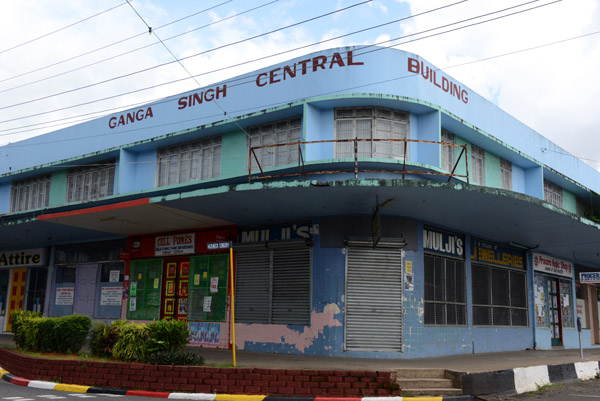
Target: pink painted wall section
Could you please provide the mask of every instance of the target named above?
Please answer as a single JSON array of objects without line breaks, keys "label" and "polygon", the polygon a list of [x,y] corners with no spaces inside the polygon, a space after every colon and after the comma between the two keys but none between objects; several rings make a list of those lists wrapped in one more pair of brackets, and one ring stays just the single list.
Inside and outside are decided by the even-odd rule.
[{"label": "pink painted wall section", "polygon": [[339,307],[335,304],[327,304],[322,312],[312,312],[310,326],[304,326],[304,330],[301,332],[291,329],[284,325],[246,324],[236,324],[236,348],[242,351],[247,343],[274,343],[279,344],[283,343],[294,347],[302,354],[307,348],[311,347],[320,334],[323,334],[325,327],[341,327],[342,323],[333,316],[341,312]]}]

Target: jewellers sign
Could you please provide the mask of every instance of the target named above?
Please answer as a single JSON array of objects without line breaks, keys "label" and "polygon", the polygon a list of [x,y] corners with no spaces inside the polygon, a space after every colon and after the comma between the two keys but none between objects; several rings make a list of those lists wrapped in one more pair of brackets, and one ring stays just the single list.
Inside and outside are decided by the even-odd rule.
[{"label": "jewellers sign", "polygon": [[573,264],[570,262],[537,253],[533,253],[533,262],[534,270],[537,271],[553,274],[562,276],[572,278],[573,274]]},{"label": "jewellers sign", "polygon": [[190,254],[195,253],[195,233],[188,233],[184,234],[180,234],[155,237],[155,256],[173,255]]}]

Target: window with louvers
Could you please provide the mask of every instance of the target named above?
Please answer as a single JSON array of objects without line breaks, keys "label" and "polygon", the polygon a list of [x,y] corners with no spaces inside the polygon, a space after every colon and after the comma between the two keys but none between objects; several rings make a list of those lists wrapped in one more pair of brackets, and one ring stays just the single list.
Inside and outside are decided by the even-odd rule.
[{"label": "window with louvers", "polygon": [[424,290],[425,324],[432,325],[466,325],[466,305],[465,282],[465,261],[425,254],[424,257],[424,275],[425,283]]},{"label": "window with louvers", "polygon": [[481,148],[475,145],[471,145],[471,152],[472,174],[472,181],[477,184],[481,185],[485,185],[485,151]]},{"label": "window with louvers", "polygon": [[[295,118],[279,121],[249,128],[247,131],[249,135],[248,140],[249,147],[256,147],[280,144],[288,144],[300,142],[302,139],[302,120],[300,116]],[[255,149],[251,159],[252,165],[252,170],[258,169],[259,167],[254,156],[255,155],[263,169],[285,165],[298,163],[298,147],[290,145],[288,146],[280,146]]]},{"label": "window with louvers", "polygon": [[305,325],[310,324],[310,276],[311,254],[310,248],[299,248],[297,249],[278,249],[254,251],[243,251],[237,252],[236,276],[236,321],[243,323],[285,324],[296,324]]},{"label": "window with louvers", "polygon": [[[441,165],[442,169],[452,173],[454,166],[454,146],[449,146],[441,145]],[[441,142],[455,144],[455,139],[454,134],[442,128],[441,137]]]},{"label": "window with louvers", "polygon": [[221,136],[216,136],[199,140],[159,149],[158,152],[158,180],[157,185],[160,187],[219,177],[221,168]]},{"label": "window with louvers", "polygon": [[501,185],[501,188],[507,190],[512,190],[512,164],[508,161],[500,158]]},{"label": "window with louvers", "polygon": [[102,162],[93,165],[75,168],[69,170],[67,178],[67,203],[90,201],[104,198],[113,195],[115,171],[115,160]]},{"label": "window with louvers", "polygon": [[28,210],[42,208],[48,206],[49,202],[50,184],[50,175],[42,175],[14,182],[13,181],[11,189],[11,198],[10,211],[13,212]]},{"label": "window with louvers", "polygon": [[557,207],[563,208],[562,188],[559,186],[548,180],[544,179],[544,200],[549,203]]},{"label": "window with louvers", "polygon": [[526,276],[524,272],[472,263],[472,271],[473,325],[486,326],[515,326],[524,327],[528,326],[527,305]]}]

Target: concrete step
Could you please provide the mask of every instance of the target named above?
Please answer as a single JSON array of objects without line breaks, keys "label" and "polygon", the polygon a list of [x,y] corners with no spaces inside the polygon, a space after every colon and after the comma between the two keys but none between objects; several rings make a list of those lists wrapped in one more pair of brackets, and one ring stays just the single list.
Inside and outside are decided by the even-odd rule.
[{"label": "concrete step", "polygon": [[402,392],[402,397],[417,396],[455,396],[462,395],[462,390],[454,388],[418,388],[414,389],[408,388],[404,389],[403,387]]},{"label": "concrete step", "polygon": [[443,369],[396,369],[398,379],[405,378],[446,378],[446,371]]},{"label": "concrete step", "polygon": [[414,389],[421,388],[453,388],[454,384],[453,380],[449,379],[435,378],[402,378],[397,380],[397,384],[403,389],[408,388]]}]

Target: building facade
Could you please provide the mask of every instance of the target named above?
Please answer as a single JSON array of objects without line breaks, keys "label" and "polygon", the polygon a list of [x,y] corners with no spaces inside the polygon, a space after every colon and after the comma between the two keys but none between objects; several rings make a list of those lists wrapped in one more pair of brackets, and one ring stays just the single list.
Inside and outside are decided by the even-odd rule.
[{"label": "building facade", "polygon": [[577,318],[582,320],[584,347],[600,347],[599,315],[600,252],[599,173],[420,57],[395,49],[348,47],[315,53],[169,98],[2,147],[0,158],[0,322],[3,331],[10,331],[9,317],[15,309],[35,310],[51,317],[80,312],[98,320],[130,320],[179,319],[188,321],[192,345],[230,349],[233,341],[231,314],[234,303],[236,347],[252,351],[329,356],[413,358],[466,353],[578,347]]}]

